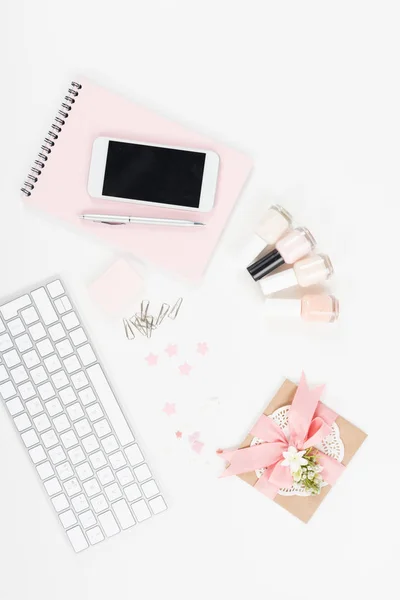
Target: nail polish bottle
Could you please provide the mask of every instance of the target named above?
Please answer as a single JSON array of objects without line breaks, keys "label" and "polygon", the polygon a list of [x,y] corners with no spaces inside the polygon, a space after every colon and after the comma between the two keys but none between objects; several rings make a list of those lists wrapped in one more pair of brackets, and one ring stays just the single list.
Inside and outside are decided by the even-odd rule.
[{"label": "nail polish bottle", "polygon": [[329,256],[322,255],[313,255],[296,262],[291,268],[281,272],[264,278],[259,283],[264,294],[267,296],[273,293],[298,285],[301,287],[306,287],[323,282],[332,276],[334,271]]},{"label": "nail polish bottle", "polygon": [[277,241],[281,238],[290,227],[292,220],[292,216],[284,208],[279,205],[271,205],[264,217],[261,221],[241,252],[240,260],[243,266],[247,266],[269,245],[275,245]]},{"label": "nail polish bottle", "polygon": [[248,271],[255,281],[257,281],[268,275],[282,265],[287,264],[292,264],[299,260],[311,252],[316,244],[315,240],[307,228],[300,227],[290,231],[276,243],[275,249],[248,267]]},{"label": "nail polish bottle", "polygon": [[336,297],[324,294],[305,295],[300,299],[281,299],[275,298],[265,300],[265,311],[267,316],[287,318],[294,317],[300,317],[305,321],[310,322],[331,323],[337,320],[339,316],[339,303]]}]

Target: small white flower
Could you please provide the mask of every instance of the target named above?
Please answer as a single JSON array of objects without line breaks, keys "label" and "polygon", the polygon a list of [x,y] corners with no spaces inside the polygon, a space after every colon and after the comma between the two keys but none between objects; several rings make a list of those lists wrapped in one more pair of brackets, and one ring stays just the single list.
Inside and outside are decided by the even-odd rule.
[{"label": "small white flower", "polygon": [[303,457],[306,452],[305,450],[299,452],[295,446],[289,446],[288,451],[283,453],[284,459],[285,459],[282,463],[283,466],[289,466],[292,474],[296,473],[300,470],[302,466],[307,465],[307,460],[303,458]]},{"label": "small white flower", "polygon": [[292,474],[294,482],[299,483],[301,480],[302,475],[302,471],[300,468],[299,470]]}]

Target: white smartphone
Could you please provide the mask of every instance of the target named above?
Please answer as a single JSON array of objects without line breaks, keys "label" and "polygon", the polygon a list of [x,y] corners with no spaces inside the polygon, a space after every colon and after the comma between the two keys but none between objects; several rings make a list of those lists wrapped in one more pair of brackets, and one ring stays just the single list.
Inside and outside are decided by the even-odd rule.
[{"label": "white smartphone", "polygon": [[170,208],[208,212],[213,208],[218,176],[219,156],[214,151],[165,146],[140,142],[103,137],[99,137],[94,141],[89,175],[88,190],[90,196],[110,200],[161,206]]}]

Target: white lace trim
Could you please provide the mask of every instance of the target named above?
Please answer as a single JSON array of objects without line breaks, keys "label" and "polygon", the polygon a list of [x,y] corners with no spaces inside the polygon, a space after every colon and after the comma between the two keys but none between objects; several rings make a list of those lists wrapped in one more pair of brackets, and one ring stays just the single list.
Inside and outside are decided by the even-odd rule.
[{"label": "white lace trim", "polygon": [[[331,429],[331,433],[323,439],[319,445],[316,445],[316,448],[325,454],[341,462],[344,456],[344,445],[340,437],[339,427],[333,422]],[[278,409],[269,416],[283,431],[287,439],[289,435],[288,422],[289,412],[290,406],[285,406]],[[301,483],[294,483],[290,488],[283,488],[279,489],[278,494],[285,496],[290,496],[294,495],[301,496],[308,496],[310,494]],[[262,443],[264,441],[259,438],[255,437],[251,441],[250,446]],[[264,472],[263,468],[255,471],[259,479]],[[326,486],[327,482],[323,482],[322,487]]]}]

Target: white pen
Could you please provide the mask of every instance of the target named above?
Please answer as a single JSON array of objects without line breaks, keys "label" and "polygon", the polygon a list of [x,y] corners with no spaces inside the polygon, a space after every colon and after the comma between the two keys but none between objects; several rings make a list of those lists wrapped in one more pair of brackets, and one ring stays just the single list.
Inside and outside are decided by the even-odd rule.
[{"label": "white pen", "polygon": [[185,227],[196,226],[202,226],[206,225],[203,223],[187,220],[160,218],[125,216],[110,215],[104,214],[84,214],[79,217],[84,220],[89,220],[93,222],[97,222],[110,225],[140,224],[151,225],[181,226]]}]

